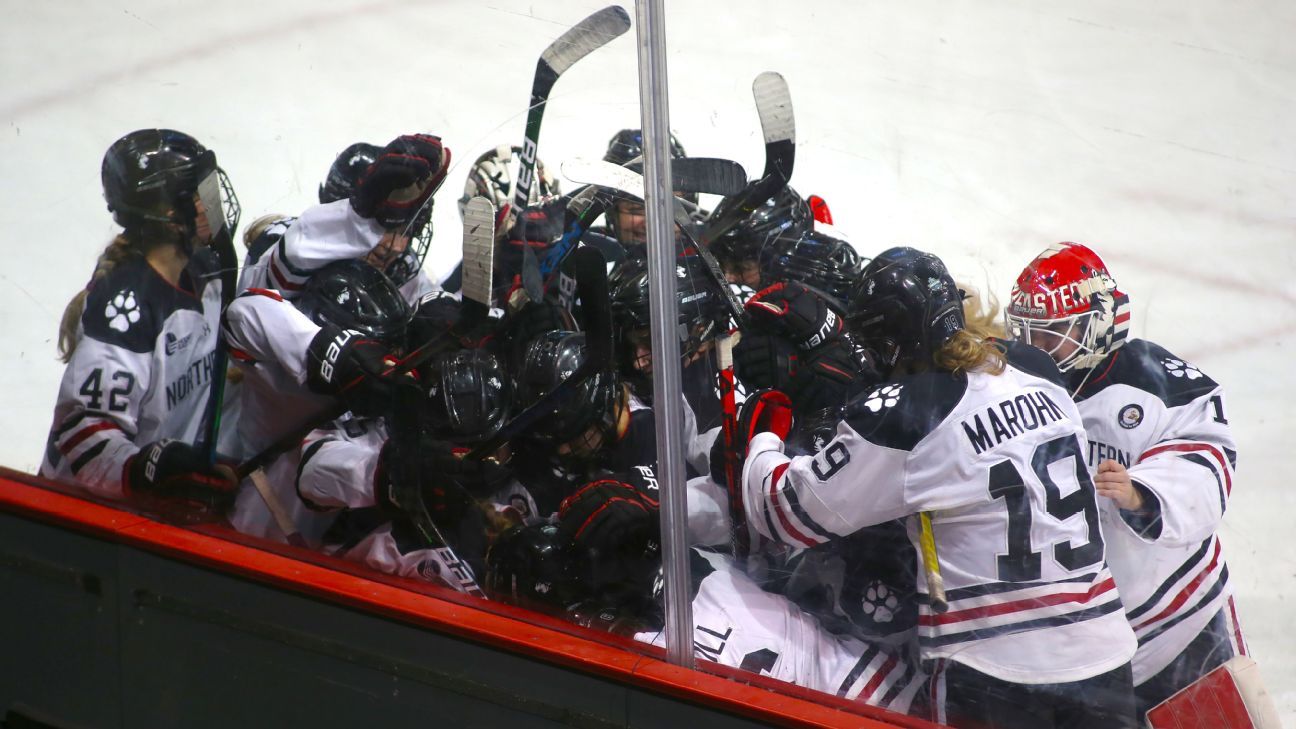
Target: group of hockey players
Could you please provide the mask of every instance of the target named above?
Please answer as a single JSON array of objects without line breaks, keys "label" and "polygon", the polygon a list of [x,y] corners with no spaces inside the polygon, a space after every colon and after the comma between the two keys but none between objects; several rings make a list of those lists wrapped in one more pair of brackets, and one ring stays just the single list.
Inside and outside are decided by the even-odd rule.
[{"label": "group of hockey players", "polygon": [[[1242,651],[1218,530],[1232,488],[1236,455],[1221,386],[1157,344],[1130,337],[1130,301],[1094,250],[1071,242],[1048,247],[1021,270],[1002,314],[953,277],[938,256],[909,247],[859,252],[831,223],[825,202],[784,187],[698,249],[709,216],[693,195],[682,201],[697,229],[676,227],[677,321],[683,388],[695,653],[703,658],[869,704],[965,727],[1141,727],[1143,712]],[[608,302],[576,298],[562,262],[536,288],[526,269],[571,233],[572,199],[540,164],[528,207],[511,207],[517,147],[492,148],[471,165],[460,206],[484,196],[496,206],[491,307],[458,293],[470,262],[442,283],[424,273],[433,197],[450,171],[451,151],[437,136],[412,133],[384,145],[352,144],[335,159],[314,205],[296,216],[263,215],[237,237],[241,208],[212,150],[180,131],[145,129],[113,142],[101,163],[105,199],[122,231],[100,255],[90,282],[68,307],[59,336],[64,373],[40,474],[106,497],[183,502],[224,517],[242,534],[326,552],[386,572],[529,608],[650,643],[663,644],[659,507],[652,383],[653,361],[643,201],[619,189],[597,189],[607,225],[586,230],[567,258],[596,256]],[[644,150],[637,130],[614,134],[604,159],[633,168]],[[611,317],[612,356],[598,368],[597,318]],[[729,284],[719,283],[703,256],[714,256]],[[508,428],[521,413],[539,414],[525,428]]]}]

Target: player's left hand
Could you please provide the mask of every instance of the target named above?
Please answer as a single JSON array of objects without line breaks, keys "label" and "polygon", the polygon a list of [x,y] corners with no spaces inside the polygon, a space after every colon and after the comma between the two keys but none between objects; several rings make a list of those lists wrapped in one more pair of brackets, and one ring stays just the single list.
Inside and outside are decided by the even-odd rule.
[{"label": "player's left hand", "polygon": [[1144,500],[1142,495],[1134,485],[1127,469],[1116,460],[1105,460],[1100,463],[1094,478],[1095,485],[1098,495],[1112,499],[1122,510],[1138,512],[1144,508]]},{"label": "player's left hand", "polygon": [[388,230],[406,227],[445,178],[450,159],[450,151],[443,147],[440,138],[432,135],[415,134],[398,137],[387,145],[379,156],[360,177],[351,199],[351,205],[360,216],[374,220]]},{"label": "player's left hand", "polygon": [[[760,390],[750,394],[743,403],[739,412],[738,429],[734,445],[739,463],[745,461],[748,443],[755,435],[765,432],[771,432],[786,441],[794,424],[791,399],[779,390]],[[724,473],[724,438],[718,437],[714,442],[710,456],[711,475],[714,482],[720,485],[727,485]]]}]

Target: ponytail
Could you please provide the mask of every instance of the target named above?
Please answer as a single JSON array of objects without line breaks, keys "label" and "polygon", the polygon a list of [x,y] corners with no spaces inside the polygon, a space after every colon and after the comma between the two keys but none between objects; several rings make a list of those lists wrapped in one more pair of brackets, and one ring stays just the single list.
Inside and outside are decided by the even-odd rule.
[{"label": "ponytail", "polygon": [[85,288],[76,294],[66,306],[59,326],[58,347],[59,359],[65,363],[70,361],[77,346],[80,321],[83,313],[87,296],[94,284],[109,274],[117,265],[131,257],[141,255],[124,232],[114,238],[100,255],[90,281]]}]

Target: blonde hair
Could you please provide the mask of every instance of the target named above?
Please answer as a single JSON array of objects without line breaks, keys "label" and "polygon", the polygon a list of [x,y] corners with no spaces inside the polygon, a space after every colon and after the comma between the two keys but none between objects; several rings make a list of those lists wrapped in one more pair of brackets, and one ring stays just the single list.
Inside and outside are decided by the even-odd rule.
[{"label": "blonde hair", "polygon": [[948,340],[932,357],[937,368],[954,373],[978,371],[997,376],[1003,373],[1006,367],[1005,350],[995,341],[1007,338],[998,312],[1000,303],[992,293],[987,301],[983,301],[979,293],[969,285],[959,284],[959,288],[966,294],[963,303],[965,327]]},{"label": "blonde hair", "polygon": [[59,359],[65,363],[70,361],[77,347],[79,326],[89,291],[94,284],[104,278],[119,264],[133,256],[143,255],[132,243],[124,232],[115,237],[101,253],[89,283],[69,301],[62,316],[59,329],[58,344]]}]

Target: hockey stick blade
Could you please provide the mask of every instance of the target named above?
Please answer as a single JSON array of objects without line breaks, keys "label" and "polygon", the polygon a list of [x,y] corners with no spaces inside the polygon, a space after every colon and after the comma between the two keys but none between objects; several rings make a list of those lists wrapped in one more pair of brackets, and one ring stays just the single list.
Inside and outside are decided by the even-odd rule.
[{"label": "hockey stick blade", "polygon": [[492,286],[496,211],[494,205],[485,197],[478,196],[471,199],[465,207],[463,216],[462,269],[462,292],[464,303],[473,302],[488,312],[492,305]]},{"label": "hockey stick blade", "polygon": [[582,20],[549,45],[542,53],[537,63],[532,89],[512,206],[514,216],[527,206],[534,178],[539,133],[549,95],[558,78],[576,62],[629,30],[631,23],[628,13],[620,6],[609,6],[594,13]]},{"label": "hockey stick blade", "polygon": [[794,160],[795,142],[795,125],[790,94],[787,84],[781,75],[773,71],[761,73],[754,79],[752,88],[766,147],[766,164],[761,177],[778,174],[786,181],[790,180]]},{"label": "hockey stick blade", "polygon": [[501,446],[529,430],[542,419],[567,403],[585,381],[597,373],[607,371],[613,366],[613,336],[610,301],[608,295],[606,262],[601,253],[595,248],[579,248],[568,257],[567,267],[575,281],[576,295],[580,301],[587,349],[584,361],[570,376],[530,406],[504,424],[494,436],[474,449],[465,457],[480,460],[495,453]]}]

